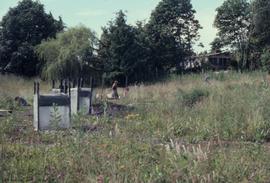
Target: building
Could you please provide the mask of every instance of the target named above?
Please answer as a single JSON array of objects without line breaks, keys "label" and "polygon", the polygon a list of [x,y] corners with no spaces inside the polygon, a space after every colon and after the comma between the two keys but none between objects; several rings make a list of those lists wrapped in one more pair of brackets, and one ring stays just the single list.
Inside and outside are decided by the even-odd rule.
[{"label": "building", "polygon": [[231,68],[232,66],[232,56],[230,52],[219,52],[217,53],[212,53],[195,56],[191,56],[184,64],[185,65],[181,64],[183,67],[185,71],[201,71],[202,69],[215,70],[227,70]]},{"label": "building", "polygon": [[222,52],[218,53],[211,53],[204,56],[204,63],[206,64],[207,68],[214,70],[226,70],[230,68],[231,68],[232,64],[232,58],[231,53],[227,52]]}]

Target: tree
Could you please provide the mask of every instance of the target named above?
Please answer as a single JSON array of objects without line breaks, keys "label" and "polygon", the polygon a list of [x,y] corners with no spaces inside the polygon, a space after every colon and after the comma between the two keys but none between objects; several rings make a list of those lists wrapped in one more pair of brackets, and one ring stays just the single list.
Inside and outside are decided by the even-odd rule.
[{"label": "tree", "polygon": [[253,36],[256,46],[263,48],[267,46],[270,46],[270,18],[269,20],[270,14],[270,1],[268,0],[255,0],[252,5],[253,9],[253,24],[254,28],[253,31]]},{"label": "tree", "polygon": [[245,0],[227,0],[216,10],[217,14],[215,18],[214,25],[218,30],[218,35],[223,42],[223,46],[229,46],[233,49],[236,50],[239,55],[239,65],[241,70],[249,67],[249,59],[248,61],[249,53],[250,40],[251,24],[251,13],[250,4]]},{"label": "tree", "polygon": [[21,0],[16,7],[10,8],[6,15],[3,18],[0,24],[0,67],[5,68],[5,70],[21,75],[32,76],[37,74],[39,70],[39,62],[33,50],[34,46],[38,44],[43,40],[51,37],[55,37],[56,33],[64,29],[62,19],[56,20],[53,17],[51,13],[47,14],[45,13],[44,6],[37,1],[27,0]]},{"label": "tree", "polygon": [[140,53],[138,51],[138,46],[135,40],[136,38],[136,29],[126,23],[126,16],[123,11],[120,11],[116,14],[116,18],[108,23],[108,27],[102,27],[103,32],[101,36],[99,47],[99,57],[102,61],[104,65],[104,70],[106,74],[108,79],[118,79],[123,80],[123,78],[127,78],[135,73],[135,68],[138,64],[138,58]]},{"label": "tree", "polygon": [[186,57],[192,54],[192,45],[199,36],[198,31],[201,27],[199,23],[195,18],[195,14],[196,12],[193,8],[190,0],[162,0],[158,5],[151,15],[149,23],[147,25],[148,38],[151,51],[152,58],[151,59],[154,66],[159,70],[163,71],[167,71],[179,64],[179,62],[184,61]]},{"label": "tree", "polygon": [[262,68],[263,70],[268,72],[269,75],[270,73],[270,50],[267,46],[266,48],[264,48],[262,53],[260,57],[261,62],[262,64]]},{"label": "tree", "polygon": [[49,79],[51,80],[55,79],[73,78],[86,77],[92,74],[96,73],[96,67],[97,61],[95,51],[97,43],[97,39],[94,32],[87,28],[83,26],[78,26],[80,27],[71,28],[64,32],[58,33],[55,39],[50,39],[46,41],[43,41],[40,45],[36,46],[36,52],[40,59],[44,61],[44,66],[42,71],[42,75],[45,79]]},{"label": "tree", "polygon": [[217,37],[210,43],[211,47],[211,51],[214,52],[221,52],[221,50],[223,46],[223,41],[218,37]]}]

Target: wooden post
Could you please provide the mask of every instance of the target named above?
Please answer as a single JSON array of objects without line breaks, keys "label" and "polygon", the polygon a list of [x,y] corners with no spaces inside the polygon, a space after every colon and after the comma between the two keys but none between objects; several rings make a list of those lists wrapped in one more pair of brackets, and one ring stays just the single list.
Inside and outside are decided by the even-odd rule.
[{"label": "wooden post", "polygon": [[125,88],[129,87],[128,86],[128,77],[129,76],[125,75]]},{"label": "wooden post", "polygon": [[81,89],[84,85],[84,81],[82,77],[80,80],[80,83],[81,81],[80,85]]},{"label": "wooden post", "polygon": [[55,80],[52,80],[52,89],[56,88],[55,87]]},{"label": "wooden post", "polygon": [[90,104],[89,109],[89,114],[92,114],[92,98],[93,94],[92,96],[93,92],[93,77],[90,77],[90,87],[91,91],[90,95],[90,99],[89,106]]},{"label": "wooden post", "polygon": [[63,84],[63,80],[61,78],[60,83],[59,87],[61,93],[62,92],[63,92],[64,89]]},{"label": "wooden post", "polygon": [[77,102],[77,113],[80,109],[79,103],[80,105],[79,101],[80,87],[78,83],[77,88],[77,96],[76,94],[77,98],[76,100]]},{"label": "wooden post", "polygon": [[36,82],[34,82],[34,94],[36,94]]},{"label": "wooden post", "polygon": [[77,87],[76,86],[76,79],[73,79],[73,88]]},{"label": "wooden post", "polygon": [[64,83],[63,86],[64,84],[63,89],[64,90],[63,93],[67,94],[67,82],[68,81],[64,80]]},{"label": "wooden post", "polygon": [[71,96],[71,82],[72,81],[68,80],[68,95]]},{"label": "wooden post", "polygon": [[105,77],[103,73],[102,78],[102,86],[101,95],[101,99],[103,99],[104,85],[104,81],[105,83],[104,79]]},{"label": "wooden post", "polygon": [[71,83],[69,79],[68,81],[68,89],[69,103],[69,115],[71,121]]},{"label": "wooden post", "polygon": [[77,88],[78,88],[82,87],[80,85],[80,78],[77,78]]}]

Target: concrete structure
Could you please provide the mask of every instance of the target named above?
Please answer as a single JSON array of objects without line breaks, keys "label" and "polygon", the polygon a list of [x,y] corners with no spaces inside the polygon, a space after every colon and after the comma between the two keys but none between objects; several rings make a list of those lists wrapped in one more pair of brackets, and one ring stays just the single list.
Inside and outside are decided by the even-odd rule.
[{"label": "concrete structure", "polygon": [[57,128],[68,128],[70,127],[71,119],[71,106],[70,97],[67,95],[62,94],[58,94],[40,95],[39,92],[39,83],[35,83],[34,86],[34,92],[33,111],[34,121],[33,123],[35,130],[51,130]]},{"label": "concrete structure", "polygon": [[77,114],[79,111],[83,113],[84,114],[91,114],[92,98],[92,92],[93,92],[91,88],[81,88],[77,87],[79,88],[72,88],[71,91],[71,111],[72,115],[75,114]]}]

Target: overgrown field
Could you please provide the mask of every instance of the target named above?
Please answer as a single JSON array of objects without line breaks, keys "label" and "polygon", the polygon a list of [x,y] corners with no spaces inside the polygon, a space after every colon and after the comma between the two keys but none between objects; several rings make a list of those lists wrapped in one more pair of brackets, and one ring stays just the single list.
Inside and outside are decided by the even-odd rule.
[{"label": "overgrown field", "polygon": [[[258,72],[243,74],[234,73],[222,74],[210,73],[210,83],[204,82],[204,75],[193,75],[169,78],[165,81],[151,85],[142,85],[130,88],[128,96],[117,101],[109,101],[126,106],[128,110],[120,112],[112,116],[106,113],[100,116],[85,116],[79,115],[73,117],[73,128],[65,131],[37,132],[33,131],[31,115],[27,115],[31,107],[25,108],[14,105],[13,100],[14,96],[20,95],[31,101],[33,91],[32,82],[14,77],[0,76],[0,108],[9,108],[15,111],[12,115],[0,118],[0,157],[0,176],[2,182],[225,182],[270,182],[270,85],[267,75]],[[106,108],[110,105],[103,100],[97,101]],[[43,91],[48,90],[49,86],[44,83]]]}]

